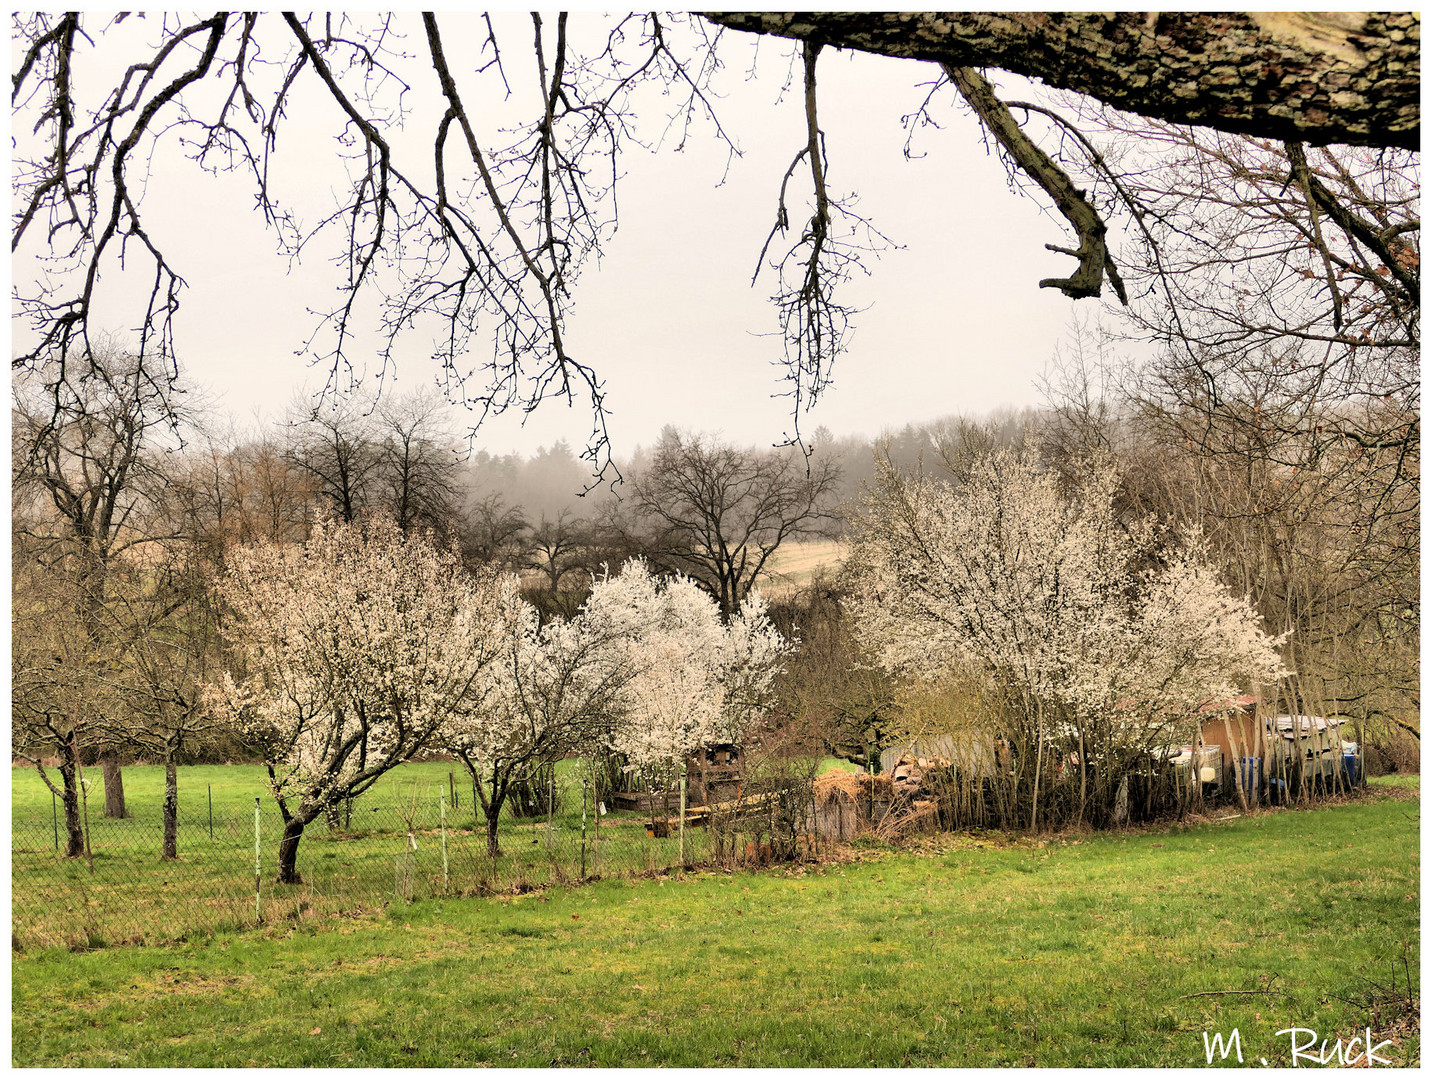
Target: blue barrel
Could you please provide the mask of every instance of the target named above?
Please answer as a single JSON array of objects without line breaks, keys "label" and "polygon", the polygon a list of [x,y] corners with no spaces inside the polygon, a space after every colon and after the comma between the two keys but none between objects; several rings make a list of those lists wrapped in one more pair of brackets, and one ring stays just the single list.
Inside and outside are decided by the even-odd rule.
[{"label": "blue barrel", "polygon": [[1343,763],[1346,774],[1349,787],[1355,787],[1358,782],[1358,757],[1356,751],[1352,751],[1343,753]]},{"label": "blue barrel", "polygon": [[1252,795],[1261,788],[1261,758],[1255,757],[1243,757],[1240,772],[1240,781],[1245,793]]}]

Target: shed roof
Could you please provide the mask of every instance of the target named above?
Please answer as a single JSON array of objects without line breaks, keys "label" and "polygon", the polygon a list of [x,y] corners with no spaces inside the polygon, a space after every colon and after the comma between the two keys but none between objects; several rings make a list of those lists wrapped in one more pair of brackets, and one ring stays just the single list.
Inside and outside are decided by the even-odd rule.
[{"label": "shed roof", "polygon": [[1343,720],[1336,718],[1327,718],[1319,716],[1295,715],[1282,714],[1275,718],[1277,730],[1291,732],[1296,725],[1302,732],[1321,731],[1339,728]]}]

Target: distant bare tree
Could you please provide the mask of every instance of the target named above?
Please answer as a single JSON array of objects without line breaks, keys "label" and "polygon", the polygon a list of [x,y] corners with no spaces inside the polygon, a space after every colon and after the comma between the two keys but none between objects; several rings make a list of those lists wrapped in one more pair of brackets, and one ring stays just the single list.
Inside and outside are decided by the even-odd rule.
[{"label": "distant bare tree", "polygon": [[526,535],[531,528],[520,506],[509,506],[498,494],[489,494],[470,505],[464,513],[459,526],[459,541],[465,563],[470,567],[482,564],[513,570],[521,566],[527,551]]},{"label": "distant bare tree", "polygon": [[434,393],[418,393],[378,403],[375,415],[375,434],[379,441],[379,488],[384,506],[401,529],[426,528],[441,536],[449,533],[454,526],[459,498],[458,473],[461,455],[444,421],[445,402]]},{"label": "distant bare tree", "polygon": [[583,568],[582,552],[589,538],[587,524],[583,519],[571,516],[569,512],[563,510],[554,520],[544,516],[531,531],[528,567],[545,575],[547,588],[554,593],[562,591],[564,580],[573,572]]},{"label": "distant bare tree", "polygon": [[178,483],[184,488],[189,535],[205,537],[216,559],[227,542],[252,543],[262,539],[274,542],[303,542],[318,506],[317,484],[312,474],[296,462],[272,431],[253,435],[230,433],[225,437],[210,437],[186,450],[177,474]]},{"label": "distant bare tree", "polygon": [[320,498],[338,520],[351,525],[377,504],[382,460],[376,426],[368,409],[359,401],[351,399],[339,404],[324,403],[310,408],[295,404],[289,424],[291,441],[287,454],[290,462],[307,473],[316,485]]},{"label": "distant bare tree", "polygon": [[829,533],[834,521],[832,502],[840,477],[834,462],[804,457],[788,449],[761,451],[732,447],[710,435],[684,433],[668,428],[634,485],[634,510],[650,555],[662,568],[689,575],[716,599],[724,618],[732,617],[781,544]]}]

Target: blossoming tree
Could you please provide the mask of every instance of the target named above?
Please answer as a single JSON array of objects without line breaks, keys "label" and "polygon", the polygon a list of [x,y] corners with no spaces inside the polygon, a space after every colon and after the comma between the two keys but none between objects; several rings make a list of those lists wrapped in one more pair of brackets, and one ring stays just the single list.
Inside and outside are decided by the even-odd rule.
[{"label": "blossoming tree", "polygon": [[740,741],[761,712],[780,657],[788,646],[768,620],[760,595],[751,596],[729,624],[723,624],[717,603],[688,578],[659,581],[642,561],[631,561],[617,574],[595,580],[589,599],[571,620],[554,619],[540,626],[535,608],[521,604],[496,660],[481,676],[483,691],[472,696],[474,707],[455,711],[444,726],[441,740],[464,764],[475,783],[486,818],[489,855],[500,855],[497,822],[513,782],[568,753],[593,753],[611,748],[625,754],[630,764],[669,779],[689,752],[714,741]]},{"label": "blossoming tree", "polygon": [[263,543],[235,548],[219,591],[234,614],[227,631],[238,669],[210,692],[212,701],[248,730],[262,748],[274,795],[285,824],[279,857],[279,882],[299,882],[295,858],[305,826],[339,801],[365,792],[377,779],[427,745],[444,722],[478,707],[491,682],[486,676],[520,618],[521,604],[514,577],[470,575],[454,554],[437,550],[422,537],[405,535],[390,520],[379,518],[357,524],[319,524],[304,546]]},{"label": "blossoming tree", "polygon": [[662,780],[673,780],[687,754],[715,742],[742,743],[763,712],[781,658],[791,646],[769,621],[764,600],[757,591],[750,594],[728,622],[723,623],[717,603],[692,580],[681,575],[665,581],[654,577],[644,562],[632,560],[615,576],[596,581],[586,610],[617,631],[628,670],[610,739],[611,747],[626,756],[629,764]]},{"label": "blossoming tree", "polygon": [[443,726],[440,740],[463,764],[472,779],[486,819],[488,852],[493,857],[500,855],[498,820],[513,784],[567,754],[595,745],[609,726],[627,675],[626,655],[619,642],[620,629],[596,614],[582,609],[571,620],[555,619],[540,627],[536,608],[518,599],[495,659],[482,675],[480,692],[472,696],[472,707],[454,711]]},{"label": "blossoming tree", "polygon": [[1232,699],[1242,685],[1270,683],[1285,674],[1276,647],[1245,600],[1232,596],[1206,564],[1197,536],[1167,537],[1150,518],[1122,522],[1114,510],[1116,479],[1110,468],[1094,466],[1072,492],[1061,491],[1057,477],[1028,458],[996,450],[974,461],[960,485],[884,470],[859,522],[852,564],[857,582],[856,625],[881,667],[926,682],[960,677],[1001,708],[1004,739],[1029,751],[1015,757],[1028,797],[1028,822],[1038,824],[1041,784],[1055,748],[1064,777],[1078,771],[1077,818],[1085,817],[1092,768],[1098,763],[1098,779],[1115,784],[1132,756],[1188,736],[1200,709]]}]

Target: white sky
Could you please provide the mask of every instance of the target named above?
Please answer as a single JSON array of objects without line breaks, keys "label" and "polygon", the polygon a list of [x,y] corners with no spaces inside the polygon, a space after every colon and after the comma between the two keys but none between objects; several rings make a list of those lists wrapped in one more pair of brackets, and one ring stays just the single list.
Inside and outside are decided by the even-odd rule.
[{"label": "white sky", "polygon": [[[829,184],[834,192],[858,191],[861,211],[896,244],[846,289],[845,304],[861,308],[848,352],[838,360],[834,385],[801,426],[807,434],[823,424],[837,434],[870,434],[947,414],[1038,402],[1033,380],[1068,333],[1076,307],[1056,291],[1037,288],[1039,278],[1070,273],[1072,260],[1044,251],[1044,243],[1069,243],[1064,223],[1043,215],[1035,202],[1009,192],[1002,165],[984,149],[974,117],[944,108],[941,130],[926,130],[916,145],[926,156],[906,161],[900,117],[920,103],[932,66],[830,50],[819,62],[820,113],[830,159]],[[792,430],[776,339],[769,272],[751,288],[751,271],[772,221],[780,178],[804,139],[804,117],[795,94],[777,103],[786,69],[783,41],[763,41],[761,78],[744,84],[740,59],[732,60],[720,117],[743,151],[720,186],[727,156],[713,137],[697,134],[682,153],[630,151],[623,160],[620,227],[600,263],[586,266],[568,328],[569,351],[605,377],[613,448],[620,457],[655,439],[663,424],[717,431],[740,443],[775,443]],[[295,355],[314,324],[304,305],[328,305],[341,272],[316,254],[291,269],[277,254],[241,184],[160,162],[150,185],[145,211],[189,285],[177,323],[178,350],[191,378],[241,423],[255,414],[275,418],[300,387],[320,385],[323,379]],[[591,428],[586,410],[551,402],[520,425],[516,416],[490,419],[476,444],[495,452],[531,452],[560,438],[581,448]],[[282,181],[324,183],[332,153],[319,125],[302,120],[281,136]],[[430,383],[435,370],[416,336],[395,384],[399,391]],[[28,272],[22,257],[12,271]]]}]

